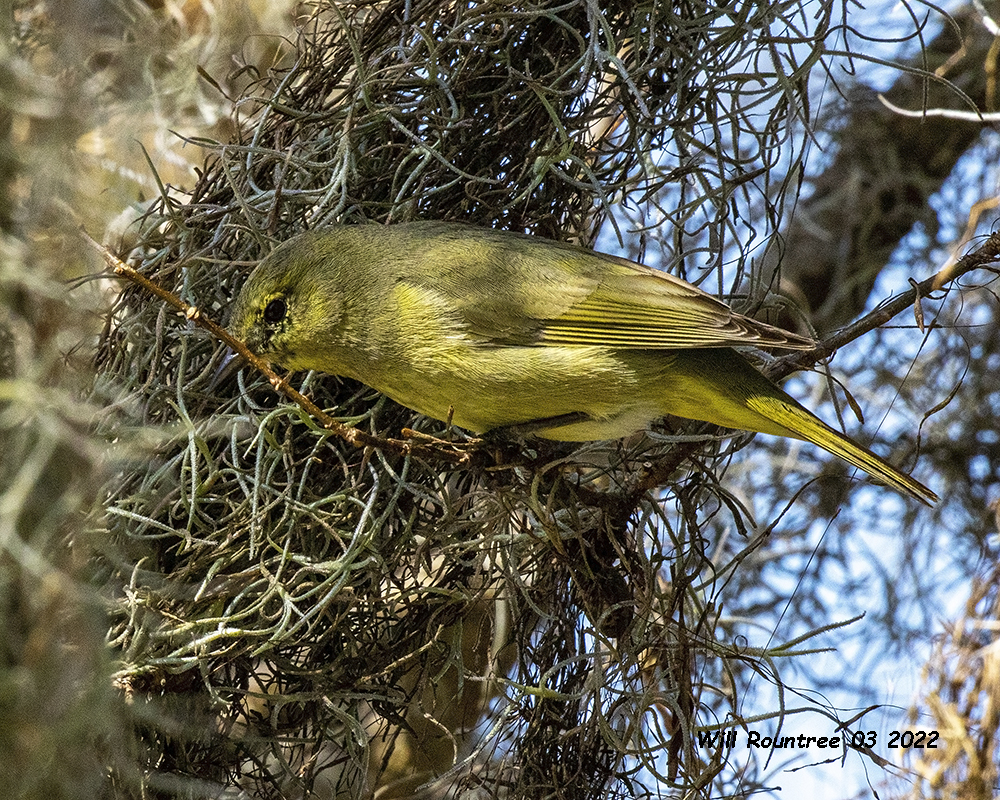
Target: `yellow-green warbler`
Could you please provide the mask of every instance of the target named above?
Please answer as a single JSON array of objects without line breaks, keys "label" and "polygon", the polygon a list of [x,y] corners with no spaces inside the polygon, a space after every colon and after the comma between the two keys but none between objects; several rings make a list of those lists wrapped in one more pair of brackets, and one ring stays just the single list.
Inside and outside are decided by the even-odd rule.
[{"label": "yellow-green warbler", "polygon": [[277,247],[251,274],[232,309],[229,327],[256,354],[291,370],[312,369],[357,379],[415,411],[477,432],[529,422],[538,437],[571,441],[614,439],[635,433],[666,414],[810,441],[924,503],[938,499],[932,491],[829,426],[757,371],[733,346],[805,349],[811,341],[743,316],[687,282],[627,260],[536,237],[448,223],[422,222],[387,226],[340,226],[306,232]]}]

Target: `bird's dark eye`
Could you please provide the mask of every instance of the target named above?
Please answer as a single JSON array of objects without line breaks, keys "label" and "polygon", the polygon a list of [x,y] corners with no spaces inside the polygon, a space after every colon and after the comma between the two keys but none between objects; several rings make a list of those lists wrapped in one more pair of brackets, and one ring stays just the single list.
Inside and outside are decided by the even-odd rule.
[{"label": "bird's dark eye", "polygon": [[264,309],[263,316],[265,323],[272,325],[276,324],[283,320],[287,311],[287,306],[285,300],[281,298],[275,298],[268,303]]}]

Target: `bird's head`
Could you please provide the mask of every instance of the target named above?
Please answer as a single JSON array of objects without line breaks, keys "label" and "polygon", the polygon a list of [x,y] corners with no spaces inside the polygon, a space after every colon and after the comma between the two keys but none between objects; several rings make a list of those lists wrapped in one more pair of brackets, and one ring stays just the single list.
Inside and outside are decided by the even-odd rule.
[{"label": "bird's head", "polygon": [[310,235],[302,235],[283,244],[266,257],[248,278],[232,308],[228,328],[234,336],[244,341],[252,352],[267,360],[289,369],[322,369],[329,372],[330,351],[339,340],[343,309],[342,293],[339,287],[336,259],[329,258]]}]

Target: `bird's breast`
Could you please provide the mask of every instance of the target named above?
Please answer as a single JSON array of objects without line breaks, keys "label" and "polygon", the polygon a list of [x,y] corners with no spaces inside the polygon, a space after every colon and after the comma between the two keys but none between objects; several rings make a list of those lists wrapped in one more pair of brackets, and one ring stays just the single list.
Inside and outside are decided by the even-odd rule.
[{"label": "bird's breast", "polygon": [[400,352],[398,359],[361,379],[403,405],[438,420],[452,419],[456,425],[477,432],[574,413],[583,413],[596,420],[618,420],[614,425],[561,430],[548,438],[575,440],[618,438],[643,427],[658,416],[654,405],[642,398],[634,371],[611,349],[596,347],[507,346],[493,347],[460,338],[413,344]]}]

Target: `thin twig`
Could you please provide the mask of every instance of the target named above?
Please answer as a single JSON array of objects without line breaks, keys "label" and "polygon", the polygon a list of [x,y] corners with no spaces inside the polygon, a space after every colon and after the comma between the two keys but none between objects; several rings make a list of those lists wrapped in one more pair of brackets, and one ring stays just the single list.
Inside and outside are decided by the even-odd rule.
[{"label": "thin twig", "polygon": [[242,341],[234,337],[223,327],[206,315],[196,306],[190,305],[174,294],[151,280],[116,256],[106,247],[97,242],[81,227],[81,234],[86,242],[97,251],[116,276],[129,280],[155,296],[210,333],[265,376],[274,389],[294,402],[317,420],[322,427],[355,447],[374,447],[401,455],[431,456],[455,465],[470,465],[472,460],[470,449],[437,440],[432,444],[373,436],[357,428],[339,423],[307,397],[288,384],[286,379],[274,372],[269,363],[250,351]]},{"label": "thin twig", "polygon": [[[158,285],[118,258],[106,247],[97,242],[81,227],[82,235],[86,242],[99,253],[115,274],[140,286],[209,332],[264,375],[275,390],[286,396],[315,418],[322,427],[355,447],[374,447],[401,455],[416,454],[433,457],[456,465],[471,466],[475,449],[452,444],[443,440],[421,441],[381,438],[336,421],[307,397],[290,386],[285,378],[275,373],[268,363],[249,350],[243,342],[235,338],[223,327],[205,315],[196,307],[186,303],[170,291]],[[911,305],[919,309],[920,299],[969,272],[1000,260],[1000,233],[995,233],[978,249],[920,283],[912,283],[912,288],[889,300],[869,314],[808,350],[797,352],[776,361],[766,370],[770,378],[777,380],[795,371],[808,368],[833,355],[835,351],[870,331],[882,326]],[[639,484],[640,492],[663,480],[665,468],[650,470]],[[671,472],[676,466],[674,458],[666,466]]]},{"label": "thin twig", "polygon": [[[873,330],[883,326],[900,313],[912,306],[918,308],[921,300],[937,290],[972,271],[1000,261],[1000,233],[993,233],[979,248],[919,283],[911,283],[910,289],[886,301],[870,313],[848,326],[817,343],[812,349],[796,352],[777,360],[767,368],[766,372],[771,379],[778,380],[796,371],[809,368],[833,355],[837,350]],[[916,310],[917,320],[923,319],[921,313]]]}]

